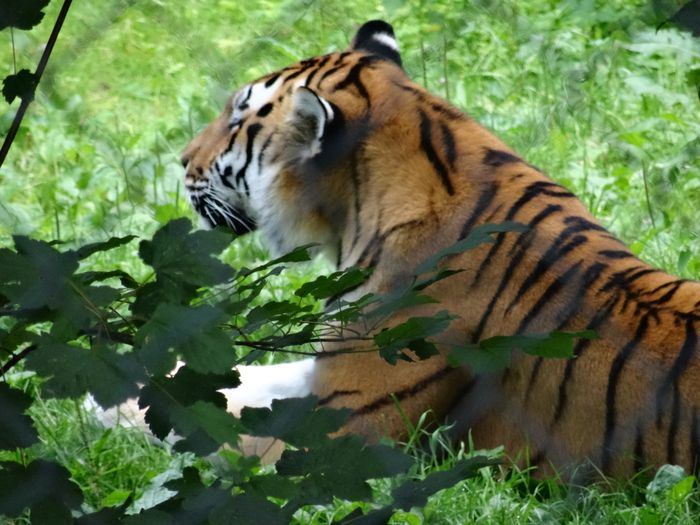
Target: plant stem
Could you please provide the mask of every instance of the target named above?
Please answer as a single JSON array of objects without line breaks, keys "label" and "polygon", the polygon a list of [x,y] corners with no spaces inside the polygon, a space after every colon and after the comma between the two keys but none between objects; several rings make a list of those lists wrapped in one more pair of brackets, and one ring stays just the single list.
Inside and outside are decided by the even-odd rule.
[{"label": "plant stem", "polygon": [[[56,20],[55,24],[36,70],[35,75],[36,84],[34,88],[35,90],[43,74],[57,39],[66,16],[71,4],[72,0],[64,0],[63,4]],[[2,167],[11,146],[15,138],[28,107],[33,99],[34,91],[31,94],[23,97],[20,105],[11,126],[0,150],[0,167]]]}]

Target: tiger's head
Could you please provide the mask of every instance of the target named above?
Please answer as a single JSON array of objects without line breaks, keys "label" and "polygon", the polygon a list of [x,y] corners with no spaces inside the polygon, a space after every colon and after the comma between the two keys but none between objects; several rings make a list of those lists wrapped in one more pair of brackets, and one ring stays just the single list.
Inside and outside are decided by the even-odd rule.
[{"label": "tiger's head", "polygon": [[229,99],[221,115],[192,140],[182,153],[182,162],[185,168],[185,185],[190,201],[204,224],[210,226],[226,226],[241,234],[257,229],[261,230],[273,252],[282,253],[302,244],[316,243],[335,252],[352,213],[352,188],[358,157],[367,138],[393,118],[399,109],[394,97],[399,85],[406,80],[392,26],[382,21],[370,21],[359,29],[348,50],[308,59],[265,76],[242,87]]}]

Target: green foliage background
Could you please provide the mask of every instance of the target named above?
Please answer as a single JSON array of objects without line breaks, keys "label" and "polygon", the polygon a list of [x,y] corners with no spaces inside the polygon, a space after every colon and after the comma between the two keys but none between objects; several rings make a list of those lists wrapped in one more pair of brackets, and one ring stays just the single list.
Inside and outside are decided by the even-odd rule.
[{"label": "green foliage background", "polygon": [[[399,1],[274,1],[196,0],[175,3],[155,0],[100,0],[75,3],[10,157],[0,172],[0,246],[11,246],[10,233],[64,241],[63,250],[122,234],[148,238],[171,219],[193,215],[183,197],[178,152],[217,112],[235,86],[302,58],[345,47],[358,24],[370,18],[385,18],[394,24],[408,72],[415,78],[497,132],[530,161],[576,192],[599,218],[646,260],[688,278],[700,278],[700,129],[698,92],[700,45],[686,33],[656,26],[675,10],[674,2],[614,1]],[[646,488],[643,482],[607,488],[604,497],[595,489],[578,492],[552,482],[536,483],[524,472],[496,479],[489,470],[431,500],[422,511],[405,509],[394,514],[393,523],[531,522],[626,523],[697,522],[698,495],[691,478],[673,472]],[[19,368],[9,380],[36,398],[32,413],[40,432],[40,448],[31,453],[57,459],[69,471],[52,473],[60,486],[69,476],[82,487],[88,509],[122,505],[129,496],[142,502],[163,497],[163,483],[193,464],[211,480],[221,473],[200,459],[151,445],[143,436],[120,429],[106,431],[77,404],[44,400],[44,391]],[[8,30],[0,34],[5,41],[0,76],[35,66],[60,4],[53,0],[42,23],[30,32],[13,31],[15,57]],[[93,256],[80,269],[86,271],[122,269],[140,279],[147,279],[150,271],[138,257],[135,242]],[[430,455],[414,450],[418,477],[458,464],[465,452],[447,447],[440,432],[427,436]],[[260,294],[260,302],[286,297],[325,265],[318,261],[273,278]],[[224,252],[223,259],[236,267],[260,265],[268,257],[255,236],[237,241]],[[328,523],[362,505],[336,501],[336,506],[306,509],[294,518],[303,523]],[[18,102],[0,105],[0,136],[8,128]],[[393,485],[372,485],[379,502],[388,503]],[[224,454],[227,462],[238,464],[242,459]]]}]

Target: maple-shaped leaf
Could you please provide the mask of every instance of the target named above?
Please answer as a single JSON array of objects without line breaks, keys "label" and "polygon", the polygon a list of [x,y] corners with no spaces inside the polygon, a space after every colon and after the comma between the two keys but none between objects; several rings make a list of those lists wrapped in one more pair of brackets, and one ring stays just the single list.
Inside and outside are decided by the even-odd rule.
[{"label": "maple-shaped leaf", "polygon": [[199,430],[203,430],[208,437],[202,447],[209,449],[207,453],[212,451],[225,442],[235,443],[236,439],[231,432],[238,432],[238,425],[236,419],[226,412],[227,404],[225,396],[217,390],[225,388],[235,388],[239,383],[238,375],[234,370],[223,374],[200,374],[186,366],[182,366],[173,377],[152,377],[141,390],[139,398],[139,408],[147,408],[145,419],[154,435],[163,440],[173,428],[182,437],[192,436]]},{"label": "maple-shaped leaf", "polygon": [[18,517],[25,509],[30,508],[32,525],[69,525],[73,523],[70,509],[77,509],[82,502],[83,497],[79,487],[70,480],[70,473],[63,467],[55,463],[43,460],[36,460],[25,466],[10,462],[0,462],[0,514],[9,517]]},{"label": "maple-shaped leaf", "polygon": [[44,16],[43,10],[48,4],[50,0],[3,0],[0,4],[0,31],[8,27],[13,27],[19,29],[28,30],[40,23]]},{"label": "maple-shaped leaf", "polygon": [[270,408],[256,408],[244,407],[241,414],[241,422],[249,434],[254,436],[278,438],[294,446],[303,447],[319,445],[328,439],[327,435],[339,429],[347,419],[352,411],[348,409],[317,408],[318,399],[313,395],[301,398],[274,399]]},{"label": "maple-shaped leaf", "polygon": [[237,363],[237,357],[233,349],[232,341],[219,326],[228,318],[225,313],[213,306],[205,305],[197,307],[188,307],[164,303],[159,305],[148,322],[141,327],[136,335],[137,351],[150,372],[162,376],[174,368],[177,354],[182,355],[184,359],[193,369],[205,373],[224,373]]},{"label": "maple-shaped leaf", "polygon": [[22,69],[15,74],[11,74],[4,78],[2,92],[4,98],[10,105],[16,98],[32,100],[38,83],[38,78],[35,74],[26,69]]},{"label": "maple-shaped leaf", "polygon": [[351,434],[327,441],[320,445],[306,450],[286,450],[276,465],[277,473],[284,476],[302,476],[300,483],[301,495],[297,498],[304,504],[321,504],[330,502],[335,497],[356,501],[371,499],[372,491],[366,480],[393,476],[406,471],[413,463],[412,459],[400,451],[385,445],[366,446],[362,438]]},{"label": "maple-shaped leaf", "polygon": [[2,432],[0,432],[0,450],[13,450],[30,446],[38,442],[38,436],[31,419],[25,412],[31,404],[31,398],[21,391],[10,387],[5,383],[0,383],[0,414],[2,414]]},{"label": "maple-shaped leaf", "polygon": [[120,354],[103,344],[96,344],[90,350],[69,344],[55,342],[47,338],[41,338],[38,344],[38,348],[27,356],[25,365],[47,379],[43,387],[46,392],[58,398],[78,397],[87,392],[91,392],[99,404],[105,408],[113,406],[137,395],[139,391],[139,383],[145,382],[146,376],[143,367],[138,361],[133,353]]}]

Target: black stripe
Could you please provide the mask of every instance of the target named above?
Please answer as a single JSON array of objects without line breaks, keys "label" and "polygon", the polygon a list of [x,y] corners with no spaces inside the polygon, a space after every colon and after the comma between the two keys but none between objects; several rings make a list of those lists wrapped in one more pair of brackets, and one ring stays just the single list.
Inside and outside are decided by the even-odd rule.
[{"label": "black stripe", "polygon": [[617,389],[619,380],[625,365],[644,336],[648,328],[650,315],[648,313],[641,317],[639,324],[632,339],[624,346],[616,356],[611,366],[608,379],[608,383],[606,395],[606,414],[605,421],[604,438],[602,446],[602,467],[604,472],[609,472],[612,460],[611,451],[616,424],[617,426]]},{"label": "black stripe", "polygon": [[353,65],[345,78],[337,83],[334,88],[335,91],[345,89],[349,86],[354,86],[361,97],[365,99],[368,108],[371,107],[371,100],[368,92],[361,79],[360,73],[361,75],[362,70],[376,62],[378,58],[370,55],[361,57],[355,65]]},{"label": "black stripe", "polygon": [[[648,302],[648,305],[659,306],[671,300],[677,291],[679,290],[683,283],[688,282],[684,280],[678,280],[673,282],[666,284],[672,288],[665,293],[665,294],[658,298]],[[661,287],[657,287],[657,291],[662,288]]]},{"label": "black stripe", "polygon": [[284,78],[284,83],[286,83],[294,79],[309,70],[314,65],[313,63],[309,63],[305,64],[302,63],[302,67],[299,68],[295,70],[290,74]]},{"label": "black stripe", "polygon": [[[579,261],[565,272],[562,276],[555,278],[532,308],[529,309],[528,313],[521,322],[516,332],[518,334],[525,332],[532,321],[542,309],[561,289],[568,282],[577,274],[581,265],[582,261]],[[525,397],[525,402],[528,402],[531,392],[536,382],[543,359],[542,357],[538,357],[532,369],[526,390]],[[574,301],[580,301],[580,297],[573,297]],[[554,329],[560,329],[560,326]]]},{"label": "black stripe", "polygon": [[455,142],[453,133],[447,125],[443,122],[441,122],[440,125],[442,133],[442,141],[444,148],[447,161],[451,168],[454,169],[454,165],[456,161],[457,155]]},{"label": "black stripe", "polygon": [[672,464],[676,464],[675,447],[675,439],[678,428],[681,407],[680,398],[680,394],[678,384],[674,384],[672,404],[671,415],[667,436],[667,463]]},{"label": "black stripe", "polygon": [[262,162],[264,157],[264,155],[267,149],[270,145],[273,137],[275,133],[273,132],[268,136],[261,147],[260,151],[258,155],[258,167],[262,166]]},{"label": "black stripe", "polygon": [[486,165],[494,167],[500,167],[506,164],[522,162],[522,159],[517,156],[502,150],[497,150],[489,148],[485,148],[486,152],[482,162]]},{"label": "black stripe", "polygon": [[327,396],[322,398],[318,402],[318,406],[323,406],[340,397],[350,396],[355,395],[361,394],[361,390],[336,390]]},{"label": "black stripe", "polygon": [[[568,401],[568,397],[567,388],[573,374],[575,366],[580,360],[584,352],[593,341],[589,339],[580,339],[573,348],[573,358],[569,359],[567,362],[562,379],[559,385],[559,390],[557,403],[552,422],[550,426],[552,428],[559,422],[564,414]],[[602,325],[608,320],[614,306],[615,302],[610,302],[607,307],[597,312],[585,328],[588,330],[592,330],[597,332]]]},{"label": "black stripe", "polygon": [[273,75],[265,81],[264,85],[267,89],[268,88],[274,84],[281,75],[281,72]]},{"label": "black stripe", "polygon": [[[544,256],[540,259],[535,267],[522,284],[516,295],[511,301],[505,312],[506,314],[510,312],[515,305],[521,300],[524,295],[542,276],[547,270],[561,258],[579,246],[587,242],[587,237],[580,235],[575,236],[568,244],[563,244],[574,234],[592,230],[605,230],[602,227],[583,218],[575,216],[565,218],[564,223],[568,225],[551,244]],[[510,271],[514,268],[511,264]]]},{"label": "black stripe", "polygon": [[343,64],[341,65],[336,65],[336,66],[329,69],[322,74],[317,85],[317,88],[321,89],[321,85],[323,81],[334,73],[344,68],[346,66]]},{"label": "black stripe", "polygon": [[[386,231],[382,233],[376,232],[375,234],[365,247],[358,259],[356,265],[360,267],[366,267],[371,268],[377,265],[379,262],[385,241],[391,235],[400,229],[411,226],[418,226],[423,222],[422,219],[415,219],[394,225]],[[369,263],[364,266],[363,261],[372,253]]]},{"label": "black stripe", "polygon": [[432,136],[431,123],[424,111],[419,110],[420,122],[420,146],[428,159],[439,176],[442,183],[449,195],[454,195],[454,189],[449,176],[447,169],[435,151],[432,141]]},{"label": "black stripe", "polygon": [[679,381],[682,375],[689,365],[697,349],[698,341],[697,333],[692,319],[686,319],[685,334],[685,340],[669,372],[660,386],[657,391],[656,398],[656,407],[657,411],[656,420],[657,428],[660,427],[661,419],[666,397],[671,387],[673,386],[675,396],[679,387]]},{"label": "black stripe", "polygon": [[[526,331],[528,326],[542,309],[559,291],[565,284],[569,282],[578,271],[581,266],[582,261],[579,261],[565,272],[562,276],[555,278],[532,308],[528,312],[521,322],[516,333],[520,334]],[[532,369],[525,393],[525,402],[527,403],[540,371],[543,359],[542,357],[538,357]],[[575,295],[572,298],[574,304],[578,305],[581,298]],[[557,326],[554,330],[560,330],[562,326]]]},{"label": "black stripe", "polygon": [[507,307],[504,315],[507,315],[512,309],[524,296],[543,276],[550,268],[569,253],[578,247],[586,243],[589,240],[583,235],[577,235],[566,244],[563,244],[568,232],[565,230],[553,243],[521,285],[518,291]]},{"label": "black stripe", "polygon": [[[579,271],[582,261],[578,261],[567,270],[564,274],[557,277],[552,281],[544,292],[539,298],[534,305],[529,308],[527,313],[520,323],[516,332],[519,334],[525,332],[534,318],[535,318],[546,304],[554,298],[554,296],[560,292],[563,286],[569,283]],[[580,297],[576,297],[576,301],[580,301]]]},{"label": "black stripe", "polygon": [[422,391],[434,383],[442,379],[449,374],[459,370],[451,367],[445,367],[409,387],[405,388],[393,393],[393,396],[385,396],[377,398],[373,401],[362,406],[356,409],[350,417],[350,419],[360,416],[368,414],[393,403],[395,398],[399,402],[403,400],[414,396]]},{"label": "black stripe", "polygon": [[515,274],[515,269],[519,267],[522,260],[526,252],[532,243],[536,235],[536,228],[537,224],[553,213],[562,210],[560,206],[553,205],[539,213],[528,225],[529,227],[527,232],[519,237],[516,243],[518,249],[511,259],[509,266],[503,274],[499,285],[485,309],[474,333],[474,341],[480,340],[483,331],[496,303]]},{"label": "black stripe", "polygon": [[325,65],[330,59],[330,55],[326,55],[318,62],[315,69],[310,73],[305,82],[306,86],[310,86],[313,79]]},{"label": "black stripe", "polygon": [[[519,211],[534,198],[544,193],[550,195],[554,193],[547,189],[553,186],[556,187],[561,187],[554,183],[546,181],[538,181],[527,186],[520,197],[511,207],[503,221],[508,221],[513,220]],[[491,247],[488,253],[478,269],[472,283],[472,287],[480,279],[487,263],[494,257],[501,247],[506,235],[504,232],[497,235],[496,241]],[[556,205],[559,212],[562,208],[558,205]]]},{"label": "black stripe", "polygon": [[436,112],[452,121],[463,120],[467,117],[458,110],[448,105],[441,104],[437,102],[432,102],[430,105],[431,109]]},{"label": "black stripe", "polygon": [[251,162],[255,138],[262,128],[262,125],[258,123],[254,123],[249,126],[247,130],[246,158],[245,163],[242,167],[236,174],[236,184],[240,184],[241,180],[243,181],[246,193],[250,192],[245,177],[247,169]]},{"label": "black stripe", "polygon": [[598,254],[604,257],[612,259],[617,259],[630,258],[635,256],[627,251],[621,250],[603,250],[598,252]]},{"label": "black stripe", "polygon": [[492,203],[498,191],[499,187],[497,182],[491,182],[481,191],[476,205],[461,229],[459,240],[465,239],[471,231],[473,227],[484,212]]},{"label": "black stripe", "polygon": [[233,189],[235,189],[228,179],[231,177],[232,173],[232,167],[231,165],[227,165],[224,169],[224,170],[219,173],[222,184],[227,187]]},{"label": "black stripe", "polygon": [[259,110],[257,111],[256,116],[261,118],[266,116],[271,112],[273,108],[273,104],[268,102],[262,106],[261,106]]},{"label": "black stripe", "polygon": [[581,298],[585,296],[592,288],[593,284],[599,279],[603,271],[609,267],[606,263],[597,262],[588,267],[584,273],[578,289],[570,296],[570,300],[565,308],[557,313],[557,329],[562,329],[570,320],[573,315],[581,309],[582,303]]}]

